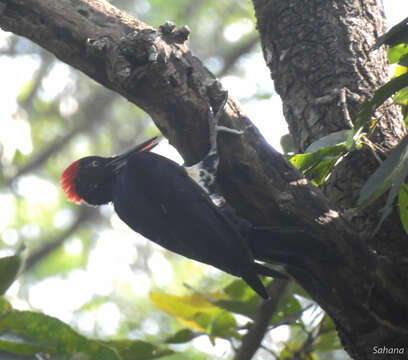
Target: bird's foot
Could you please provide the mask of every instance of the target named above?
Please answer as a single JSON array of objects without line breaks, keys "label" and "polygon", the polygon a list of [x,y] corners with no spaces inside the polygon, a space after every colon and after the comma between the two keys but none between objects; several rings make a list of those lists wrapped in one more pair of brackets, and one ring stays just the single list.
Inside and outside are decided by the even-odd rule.
[{"label": "bird's foot", "polygon": [[241,135],[245,132],[244,131],[240,130],[238,130],[230,128],[223,126],[217,125],[215,128],[216,132],[224,132],[236,135]]},{"label": "bird's foot", "polygon": [[225,96],[214,117],[213,109],[209,109],[208,117],[209,125],[209,134],[210,148],[206,156],[199,162],[189,167],[185,167],[187,172],[205,191],[211,195],[214,194],[217,198],[222,197],[217,190],[216,179],[216,175],[219,164],[219,156],[217,144],[217,139],[218,133],[223,132],[235,135],[242,135],[244,131],[229,128],[225,126],[219,125],[219,121],[223,114],[228,98],[228,92],[225,92]]},{"label": "bird's foot", "polygon": [[237,135],[242,135],[244,132],[240,130],[233,129],[225,126],[219,125],[219,122],[224,112],[226,104],[228,100],[228,93],[229,92],[225,91],[224,98],[215,115],[215,117],[211,108],[209,111],[208,117],[209,125],[209,131],[210,149],[207,156],[214,153],[218,155],[217,144],[217,137],[219,132],[223,132],[232,134]]}]

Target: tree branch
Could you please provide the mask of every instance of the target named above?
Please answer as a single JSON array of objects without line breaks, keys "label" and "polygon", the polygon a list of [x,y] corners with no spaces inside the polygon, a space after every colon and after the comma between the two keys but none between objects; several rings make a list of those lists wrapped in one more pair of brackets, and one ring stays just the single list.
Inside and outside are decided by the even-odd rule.
[{"label": "tree branch", "polygon": [[41,55],[41,62],[40,67],[33,75],[32,80],[32,84],[30,87],[30,93],[23,99],[19,101],[19,105],[23,108],[29,113],[32,111],[33,100],[37,94],[40,87],[44,78],[48,73],[54,61],[54,57],[49,53],[45,51],[42,51],[40,57]]},{"label": "tree branch", "polygon": [[[243,136],[221,135],[219,139],[220,158],[219,180],[223,194],[237,212],[257,226],[299,226],[315,236],[320,246],[330,248],[338,262],[317,261],[300,254],[298,267],[288,270],[296,279],[332,317],[349,352],[357,358],[366,359],[373,358],[372,345],[406,346],[406,336],[401,336],[395,329],[407,329],[408,319],[406,274],[393,267],[391,262],[374,256],[320,191],[313,186],[277,152],[268,145],[258,131],[233,100],[229,98],[222,121],[222,125],[245,131]],[[155,30],[105,2],[94,0],[29,0],[21,1],[3,0],[0,24],[2,28],[27,37],[52,52],[63,61],[79,69],[103,85],[119,93],[149,113],[161,131],[179,151],[189,165],[201,159],[209,148],[207,113],[209,106],[217,108],[224,98],[221,85],[184,44],[187,34],[185,27],[178,30],[168,23]],[[386,319],[392,326],[384,330],[383,324],[377,319]],[[363,339],[351,335],[357,332],[368,336]],[[371,300],[374,293],[377,301]]]},{"label": "tree branch", "polygon": [[30,252],[24,264],[23,271],[28,272],[34,267],[42,260],[44,259],[63,244],[66,240],[78,230],[85,222],[89,221],[97,215],[98,213],[87,207],[81,207],[75,220],[67,229],[53,239],[46,242],[43,246],[38,249],[34,250]]},{"label": "tree branch", "polygon": [[235,356],[234,360],[250,360],[259,348],[269,325],[271,319],[277,309],[281,299],[289,282],[286,280],[278,280],[276,279],[268,285],[267,290],[270,297],[268,300],[262,300],[257,312],[255,315],[252,325],[248,331],[242,339],[242,344]]},{"label": "tree branch", "polygon": [[89,131],[96,121],[103,122],[107,120],[107,113],[106,111],[114,99],[110,93],[104,91],[102,92],[96,92],[82,104],[82,109],[84,113],[83,117],[85,120],[74,127],[70,130],[61,138],[56,140],[41,150],[29,160],[26,164],[22,165],[12,177],[5,179],[5,185],[8,186],[18,178],[41,167],[51,156],[53,156],[63,149],[76,135]]},{"label": "tree branch", "polygon": [[245,54],[251,51],[259,42],[259,38],[256,34],[252,34],[244,39],[238,44],[225,54],[224,58],[224,62],[222,68],[217,74],[218,78],[219,77],[225,76],[235,64],[240,57]]},{"label": "tree branch", "polygon": [[[374,52],[369,52],[377,36],[384,31],[383,7],[381,1],[348,2],[337,0],[322,1],[316,0],[253,0],[264,56],[275,84],[275,88],[282,98],[284,113],[298,150],[302,151],[314,141],[332,132],[350,128],[350,119],[354,118],[362,101],[371,97],[376,88],[388,79],[385,49]],[[367,281],[374,284],[383,283],[385,292],[400,304],[407,300],[407,292],[402,290],[402,279],[408,270],[406,257],[402,256],[407,250],[407,237],[401,225],[398,212],[389,217],[375,238],[367,236],[377,225],[380,215],[379,209],[382,205],[381,199],[369,209],[351,218],[349,226],[360,233],[364,239],[380,256],[357,259],[362,267],[376,271],[379,262],[386,261],[390,266],[388,270],[382,268],[391,282],[386,286],[378,273]],[[384,298],[378,293],[374,296],[368,295],[372,292],[366,287],[361,301],[372,319],[366,323],[345,328],[336,323],[344,345],[351,355],[365,359],[374,357],[372,349],[381,342],[389,346],[392,342],[402,344],[404,331],[399,331],[399,338],[382,334],[380,321],[373,318],[378,311],[388,310],[381,317],[396,319],[403,314],[404,318],[408,318],[407,308],[399,305],[394,313],[387,304],[380,305]],[[352,153],[335,168],[323,189],[328,198],[341,209],[354,208],[362,185],[379,165],[370,150],[364,149]],[[379,119],[373,132],[369,134],[371,140],[389,151],[405,134],[404,124],[395,106],[375,115]],[[297,279],[306,273],[296,272]],[[360,287],[365,282],[361,278]],[[331,313],[332,318],[338,316]],[[359,276],[349,274],[355,278]]]}]

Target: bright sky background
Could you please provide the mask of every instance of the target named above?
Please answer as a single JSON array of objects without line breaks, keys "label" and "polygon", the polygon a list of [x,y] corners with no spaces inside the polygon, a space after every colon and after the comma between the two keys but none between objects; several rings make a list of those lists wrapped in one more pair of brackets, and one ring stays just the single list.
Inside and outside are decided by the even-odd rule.
[{"label": "bright sky background", "polygon": [[[30,288],[29,297],[31,304],[40,310],[68,322],[73,318],[73,311],[90,299],[93,294],[107,295],[122,283],[139,284],[131,287],[131,291],[146,297],[150,286],[150,281],[146,274],[131,272],[129,265],[137,255],[134,244],[145,239],[133,234],[130,236],[125,226],[117,217],[113,216],[112,223],[114,230],[105,231],[99,234],[98,244],[91,254],[89,262],[85,270],[74,270],[63,280],[58,276],[47,279]],[[10,160],[17,148],[24,154],[29,154],[32,150],[30,128],[27,122],[17,115],[16,95],[38,66],[38,62],[27,55],[11,59],[0,55],[0,77],[2,81],[0,85],[0,141],[4,144],[5,158]],[[280,137],[287,132],[287,127],[282,115],[280,99],[275,95],[270,99],[242,104],[244,111],[259,128],[266,138],[276,149],[280,149]],[[228,76],[222,79],[224,86],[235,99],[248,97],[256,88],[271,89],[273,85],[261,55],[246,60],[248,77],[244,83],[237,77]],[[53,184],[34,176],[27,176],[20,181],[18,191],[26,197],[32,207],[41,208],[57,201],[58,191]],[[110,302],[103,305],[96,311],[79,320],[78,327],[85,333],[91,333],[98,324],[102,335],[114,334],[119,324],[120,312],[115,304]],[[158,284],[170,282],[173,276],[172,270],[164,256],[159,252],[149,259],[149,266],[157,276],[155,280]],[[394,25],[408,15],[408,0],[383,0],[389,25]],[[6,193],[0,193],[0,232],[4,230],[14,214],[13,197]],[[54,94],[63,90],[58,84],[64,83],[59,79],[66,79],[69,72],[67,65],[60,64],[53,70],[57,77],[43,85],[47,93]],[[15,297],[19,288],[18,280],[8,293],[15,306],[22,309],[27,308],[27,304],[21,302]],[[74,254],[82,250],[82,244],[78,239],[74,238],[65,245],[66,251]],[[181,158],[164,142],[158,148],[158,152],[182,162]],[[249,24],[242,24],[241,28],[232,28],[223,35],[233,41],[237,31],[245,32]],[[203,350],[211,348],[207,340],[202,337],[195,341],[196,346]],[[6,243],[16,243],[17,235],[11,230],[4,234]],[[117,247],[115,243],[109,240],[116,235],[112,232],[120,232],[122,247]],[[217,342],[217,347],[212,350],[219,354],[223,354],[228,344]],[[263,116],[271,111],[275,114],[273,122]],[[146,324],[152,333],[157,332],[153,324]],[[0,45],[7,35],[0,31]],[[284,337],[288,334],[282,331],[274,335]],[[0,257],[8,254],[0,250]],[[31,227],[28,232],[37,231]],[[57,215],[55,221],[59,221]]]}]

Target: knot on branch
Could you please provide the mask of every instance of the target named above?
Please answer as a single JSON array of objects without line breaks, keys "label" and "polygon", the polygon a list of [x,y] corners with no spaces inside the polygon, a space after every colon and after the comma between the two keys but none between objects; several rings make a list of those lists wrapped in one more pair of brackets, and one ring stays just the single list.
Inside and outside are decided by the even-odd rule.
[{"label": "knot on branch", "polygon": [[86,43],[87,47],[87,53],[98,57],[104,57],[107,52],[109,45],[110,41],[111,42],[110,38],[103,36],[104,37],[96,38],[97,39],[88,38]]},{"label": "knot on branch", "polygon": [[144,29],[144,30],[132,32],[121,38],[120,48],[120,52],[134,63],[138,64],[142,63],[151,62],[156,62],[158,58],[159,51],[156,45],[157,39],[157,31],[153,29]]},{"label": "knot on branch", "polygon": [[170,21],[167,21],[159,27],[159,31],[161,34],[164,40],[169,44],[173,43],[182,44],[187,40],[190,34],[190,30],[187,25],[185,25],[177,30],[175,23],[174,23]]}]

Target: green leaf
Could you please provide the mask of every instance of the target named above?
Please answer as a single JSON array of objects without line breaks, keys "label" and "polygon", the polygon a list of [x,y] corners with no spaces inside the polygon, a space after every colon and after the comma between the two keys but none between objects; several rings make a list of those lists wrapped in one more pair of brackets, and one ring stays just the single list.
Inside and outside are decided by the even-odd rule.
[{"label": "green leaf", "polygon": [[313,352],[302,352],[301,350],[303,346],[303,344],[290,342],[287,342],[284,347],[281,351],[279,355],[279,360],[289,360],[293,359],[304,360],[318,360],[318,359],[317,355]]},{"label": "green leaf", "polygon": [[247,316],[247,317],[252,318],[255,316],[259,302],[259,297],[242,279],[238,279],[233,281],[227,286],[223,289],[224,293],[228,295],[228,298],[224,299],[216,300],[215,304],[220,307],[231,312]]},{"label": "green leaf", "polygon": [[343,348],[341,344],[340,340],[336,332],[334,330],[320,335],[319,336],[313,347],[315,351],[320,351],[324,352],[338,350]]},{"label": "green leaf", "polygon": [[398,193],[399,189],[408,173],[408,136],[405,136],[403,140],[395,148],[384,162],[369,178],[364,185],[360,192],[360,196],[358,202],[360,209],[364,208],[370,204],[383,194],[387,190],[391,187],[397,189],[391,194],[389,194],[389,200],[391,196],[395,197]]},{"label": "green leaf", "polygon": [[20,254],[16,254],[16,255],[0,258],[0,295],[4,294],[14,281],[21,267],[22,262]]},{"label": "green leaf", "polygon": [[313,153],[297,154],[290,156],[289,160],[295,167],[304,172],[310,171],[314,167],[323,160],[330,160],[338,158],[346,152],[344,145],[337,145],[334,146],[323,148]]},{"label": "green leaf", "polygon": [[326,332],[332,331],[336,330],[336,327],[334,322],[327,314],[324,321],[324,323],[320,330],[325,333]]},{"label": "green leaf", "polygon": [[[234,323],[228,322],[229,330],[223,326],[227,324],[225,311],[216,305],[216,300],[226,298],[224,294],[214,293],[205,295],[196,293],[185,296],[177,296],[156,292],[150,293],[150,300],[160,309],[174,316],[183,324],[189,327],[210,335],[223,336],[228,333],[228,336],[233,336],[236,324],[234,318]],[[216,325],[217,321],[221,321],[221,325]],[[217,331],[216,335],[213,331]],[[215,330],[213,329],[216,323]],[[216,320],[220,318],[222,320]]]},{"label": "green leaf", "polygon": [[399,193],[398,198],[399,207],[400,215],[401,222],[406,233],[408,234],[408,186],[407,184],[403,184]]},{"label": "green leaf", "polygon": [[311,302],[306,302],[311,305],[303,307],[297,298],[299,297],[294,295],[301,293],[305,293],[305,298],[309,297],[305,290],[295,283],[291,282],[285,291],[280,301],[277,309],[271,320],[271,324],[275,326],[281,324],[300,325],[304,324],[301,318],[303,314],[305,309],[310,307],[313,303]]},{"label": "green leaf", "polygon": [[191,330],[186,328],[181,330],[180,330],[173,335],[169,337],[165,340],[165,343],[169,343],[174,344],[189,342],[197,336],[198,335]]},{"label": "green leaf", "polygon": [[408,137],[407,135],[392,152],[391,154],[386,160],[367,181],[361,190],[358,202],[360,209],[364,208],[375,200],[390,188],[386,203],[382,211],[382,215],[374,231],[374,235],[378,231],[386,217],[391,213],[394,200],[398,194],[404,181],[408,174]]},{"label": "green leaf", "polygon": [[393,46],[388,48],[387,52],[387,56],[390,64],[398,63],[403,56],[407,54],[408,54],[408,47],[404,44],[398,44],[400,45]]},{"label": "green leaf", "polygon": [[408,171],[406,171],[404,176],[399,176],[393,184],[389,192],[386,203],[383,209],[381,209],[382,213],[381,217],[374,231],[374,234],[379,230],[383,222],[388,216],[392,211],[393,207],[394,200],[397,196],[405,179],[408,174]]},{"label": "green leaf", "polygon": [[393,27],[383,35],[378,38],[374,47],[377,48],[384,44],[388,45],[393,46],[403,43],[408,43],[408,17]]},{"label": "green leaf", "polygon": [[240,336],[239,333],[234,329],[238,326],[235,318],[229,311],[224,311],[217,315],[214,319],[207,330],[207,332],[210,338],[220,337],[223,338],[229,338],[233,337],[239,340]]},{"label": "green leaf", "polygon": [[21,355],[33,355],[42,353],[48,356],[58,355],[62,359],[72,359],[75,357],[79,359],[89,360],[93,359],[104,360],[121,360],[114,350],[96,341],[87,339],[77,333],[64,323],[52,317],[47,316],[43,314],[26,311],[9,310],[0,316],[0,351],[12,354]]},{"label": "green leaf", "polygon": [[271,320],[271,324],[276,325],[286,321],[290,321],[293,325],[296,320],[302,316],[302,307],[292,292],[287,289],[281,299],[277,310],[273,316]]},{"label": "green leaf", "polygon": [[217,306],[233,313],[240,314],[246,316],[250,318],[254,318],[258,306],[259,300],[259,296],[255,295],[253,297],[247,300],[219,300],[215,302]]},{"label": "green leaf", "polygon": [[287,290],[288,292],[302,297],[306,299],[312,300],[312,299],[309,293],[306,292],[303,287],[302,287],[295,282],[290,282],[288,287]]},{"label": "green leaf", "polygon": [[403,105],[408,105],[408,87],[406,87],[401,90],[397,92],[393,98],[393,101],[398,104]]},{"label": "green leaf", "polygon": [[341,144],[345,143],[351,131],[352,130],[343,130],[335,132],[334,132],[327,135],[317,140],[308,146],[308,147],[305,151],[305,153],[312,153],[324,148]]},{"label": "green leaf", "polygon": [[393,76],[393,78],[399,77],[400,76],[408,72],[408,68],[405,66],[398,65],[395,69]]},{"label": "green leaf", "polygon": [[347,147],[351,148],[354,142],[355,135],[358,134],[365,125],[371,118],[377,108],[384,103],[387,99],[400,90],[408,86],[408,73],[405,73],[402,75],[394,78],[390,81],[378,89],[375,93],[372,99],[363,103],[357,116],[355,121],[355,125],[352,132],[351,132],[347,141]]},{"label": "green leaf", "polygon": [[223,290],[224,293],[227,294],[230,299],[239,300],[246,300],[252,298],[254,293],[244,280],[240,279],[236,279],[227,285]]},{"label": "green leaf", "polygon": [[348,151],[345,145],[341,144],[322,148],[317,151],[312,153],[298,154],[289,157],[289,161],[297,168],[310,178],[315,185],[321,185],[327,178],[333,168],[341,157]]},{"label": "green leaf", "polygon": [[136,340],[120,340],[116,341],[112,341],[102,342],[109,347],[115,349],[120,356],[118,359],[125,360],[145,360],[158,359],[162,357],[174,354],[173,350],[153,344],[148,342]]},{"label": "green leaf", "polygon": [[0,316],[4,313],[8,312],[12,310],[12,308],[10,304],[4,297],[0,296]]},{"label": "green leaf", "polygon": [[335,157],[333,158],[320,161],[315,167],[314,167],[307,172],[306,173],[307,176],[312,179],[312,183],[317,186],[319,186],[323,184],[327,179],[329,175],[339,159],[339,157]]},{"label": "green leaf", "polygon": [[400,65],[404,67],[408,67],[408,45],[407,48],[407,53],[401,56],[398,62],[399,64]]}]

